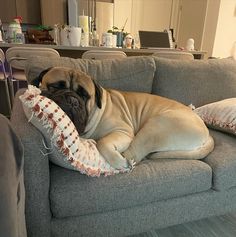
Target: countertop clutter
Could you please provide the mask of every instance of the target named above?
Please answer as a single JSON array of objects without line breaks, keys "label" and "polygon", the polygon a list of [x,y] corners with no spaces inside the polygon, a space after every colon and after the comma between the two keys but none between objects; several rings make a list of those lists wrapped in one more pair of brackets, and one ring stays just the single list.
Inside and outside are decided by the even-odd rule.
[{"label": "countertop clutter", "polygon": [[[112,29],[104,29],[105,32],[98,36],[96,23],[92,17],[84,15],[84,11],[83,14],[79,16],[78,26],[75,26],[63,24],[54,24],[54,26],[32,25],[28,25],[22,24],[22,17],[15,17],[12,22],[4,25],[0,24],[0,47],[4,50],[10,47],[21,45],[28,47],[49,47],[58,50],[61,56],[66,56],[80,58],[84,52],[92,49],[95,50],[117,50],[125,52],[129,56],[150,55],[157,51],[167,50],[174,51],[187,51],[194,55],[194,59],[203,59],[206,52],[204,51],[197,51],[193,49],[188,51],[183,49],[177,49],[174,47],[165,47],[161,48],[157,47],[147,48],[144,47],[140,48],[143,44],[137,35],[133,38],[132,33],[125,32],[125,27],[127,20],[121,30],[113,26]],[[170,30],[166,30],[158,33],[169,35],[165,40],[172,44],[174,40]],[[171,34],[167,34],[168,31]]]}]

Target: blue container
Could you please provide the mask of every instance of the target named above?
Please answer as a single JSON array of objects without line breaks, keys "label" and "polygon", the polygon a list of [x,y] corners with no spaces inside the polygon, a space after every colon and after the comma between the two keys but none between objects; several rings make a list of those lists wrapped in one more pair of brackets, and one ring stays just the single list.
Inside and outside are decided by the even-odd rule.
[{"label": "blue container", "polygon": [[117,38],[117,47],[123,47],[123,32],[116,32]]}]

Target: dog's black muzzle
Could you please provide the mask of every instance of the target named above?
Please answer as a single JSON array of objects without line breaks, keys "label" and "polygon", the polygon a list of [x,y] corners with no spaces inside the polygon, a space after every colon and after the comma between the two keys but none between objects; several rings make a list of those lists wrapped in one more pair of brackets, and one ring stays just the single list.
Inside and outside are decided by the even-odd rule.
[{"label": "dog's black muzzle", "polygon": [[58,89],[60,90],[55,90],[52,92],[47,90],[43,90],[41,94],[44,96],[49,98],[59,105],[58,106],[70,117],[80,135],[82,135],[83,134],[87,123],[88,117],[88,112],[86,106],[86,101],[75,92],[68,89]]}]

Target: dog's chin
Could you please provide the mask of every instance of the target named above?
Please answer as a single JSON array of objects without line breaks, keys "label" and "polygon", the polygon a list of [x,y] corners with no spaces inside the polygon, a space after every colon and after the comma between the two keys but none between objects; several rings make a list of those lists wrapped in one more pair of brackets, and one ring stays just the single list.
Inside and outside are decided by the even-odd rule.
[{"label": "dog's chin", "polygon": [[74,124],[77,130],[80,135],[83,135],[88,119],[88,112],[86,108],[86,102],[79,96],[74,92],[69,90],[58,90],[53,92],[47,91],[42,91],[42,95],[49,98],[55,102],[68,116]]}]

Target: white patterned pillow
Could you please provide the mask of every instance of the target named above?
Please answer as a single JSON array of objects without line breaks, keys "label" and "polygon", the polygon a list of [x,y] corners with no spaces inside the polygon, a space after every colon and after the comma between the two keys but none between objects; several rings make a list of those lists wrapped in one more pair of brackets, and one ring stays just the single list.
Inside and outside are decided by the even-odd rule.
[{"label": "white patterned pillow", "polygon": [[205,105],[194,110],[203,120],[206,124],[208,126],[215,129],[230,133],[236,135],[236,98],[229,98],[231,99],[227,99],[212,103]]},{"label": "white patterned pillow", "polygon": [[76,128],[71,120],[59,106],[53,101],[46,97],[40,95],[41,90],[29,84],[28,88],[24,94],[20,96],[20,100],[22,101],[25,113],[30,122],[39,129],[48,140],[51,140],[52,144],[61,152],[62,156],[56,156],[50,161],[63,167],[79,171],[90,176],[100,176],[100,174],[104,174],[106,176],[130,171],[133,167],[133,166],[129,169],[117,170],[110,166],[97,150],[95,141],[90,139],[84,139],[80,138]]}]

